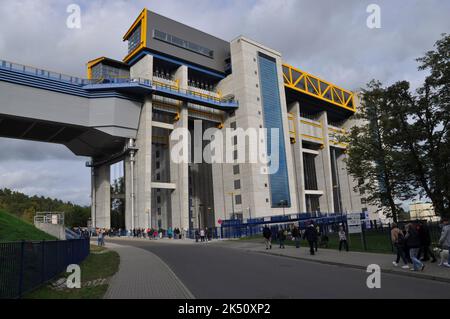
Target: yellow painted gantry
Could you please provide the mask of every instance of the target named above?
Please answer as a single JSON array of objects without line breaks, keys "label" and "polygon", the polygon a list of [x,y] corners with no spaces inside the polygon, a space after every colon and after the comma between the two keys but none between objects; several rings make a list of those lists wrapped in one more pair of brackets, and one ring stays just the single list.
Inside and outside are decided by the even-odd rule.
[{"label": "yellow painted gantry", "polygon": [[356,107],[354,103],[354,96],[353,92],[346,90],[301,70],[287,64],[283,64],[283,75],[285,87],[292,89],[335,105],[339,107],[343,108],[352,112],[356,112]]}]

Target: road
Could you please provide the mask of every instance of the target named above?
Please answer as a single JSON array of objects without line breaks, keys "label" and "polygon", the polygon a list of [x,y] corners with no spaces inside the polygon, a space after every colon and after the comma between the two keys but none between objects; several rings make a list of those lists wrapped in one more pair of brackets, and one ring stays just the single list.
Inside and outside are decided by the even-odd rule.
[{"label": "road", "polygon": [[155,241],[120,241],[110,240],[121,245],[129,245],[147,250],[159,256],[173,271],[196,298],[205,299],[216,299],[227,298],[246,299],[329,298],[429,298],[434,299],[443,298],[450,299],[450,284],[436,281],[416,278],[393,274],[381,274],[381,289],[369,289],[366,284],[366,280],[369,274],[362,270],[263,254],[259,253],[254,253],[213,244],[182,244],[166,243]]}]

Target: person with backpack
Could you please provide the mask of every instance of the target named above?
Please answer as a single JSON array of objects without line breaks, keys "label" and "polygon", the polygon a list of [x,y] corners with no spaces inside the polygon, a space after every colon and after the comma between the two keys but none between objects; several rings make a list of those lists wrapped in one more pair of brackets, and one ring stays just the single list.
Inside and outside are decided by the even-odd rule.
[{"label": "person with backpack", "polygon": [[285,249],[284,241],[286,240],[287,234],[287,230],[285,230],[281,228],[278,233],[279,247],[281,249]]},{"label": "person with backpack", "polygon": [[418,253],[420,246],[420,239],[415,226],[411,223],[406,226],[406,229],[407,233],[405,237],[405,241],[408,247],[410,257],[413,263],[413,268],[412,270],[416,271],[420,270],[423,271],[425,267],[425,266],[418,258]]},{"label": "person with backpack", "polygon": [[272,237],[272,233],[270,229],[269,229],[267,225],[263,227],[263,234],[266,250],[271,249],[272,249],[272,245],[271,243]]},{"label": "person with backpack", "polygon": [[[315,254],[315,243],[317,243],[318,235],[318,234],[313,222],[311,221],[310,221],[308,226],[305,231],[303,237],[303,239],[305,239],[308,241],[310,249],[310,254],[313,255]],[[317,248],[316,246],[316,250],[317,252]]]},{"label": "person with backpack", "polygon": [[408,262],[406,257],[405,246],[405,241],[403,232],[399,229],[397,224],[393,222],[391,229],[391,237],[392,243],[396,251],[396,260],[392,262],[394,266],[397,267],[400,261],[401,258],[405,266],[402,266],[403,269],[409,269]]}]

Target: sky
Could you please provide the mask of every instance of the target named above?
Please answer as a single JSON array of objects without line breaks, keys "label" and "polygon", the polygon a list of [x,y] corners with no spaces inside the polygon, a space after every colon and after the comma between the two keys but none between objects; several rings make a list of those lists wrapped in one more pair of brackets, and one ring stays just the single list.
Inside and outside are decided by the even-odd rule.
[{"label": "sky", "polygon": [[[0,59],[33,66],[67,74],[84,77],[86,73],[86,62],[100,56],[122,59],[127,53],[126,43],[122,42],[122,37],[142,9],[146,8],[226,40],[231,40],[242,34],[282,53],[285,62],[350,90],[357,90],[374,78],[388,85],[400,80],[409,80],[414,88],[421,84],[424,74],[417,71],[416,59],[432,48],[442,33],[450,33],[450,1],[442,0],[398,0],[380,1],[348,0],[344,1],[324,0],[155,0],[148,1],[128,0],[0,0]],[[6,187],[26,193],[53,197],[88,206],[90,202],[90,170],[84,166],[87,158],[76,157],[65,146],[0,138],[0,188]],[[75,3],[81,7],[81,29],[71,29],[66,27],[67,6]],[[369,4],[377,4],[381,10],[381,28],[368,29],[366,21],[370,14],[366,10]]]}]

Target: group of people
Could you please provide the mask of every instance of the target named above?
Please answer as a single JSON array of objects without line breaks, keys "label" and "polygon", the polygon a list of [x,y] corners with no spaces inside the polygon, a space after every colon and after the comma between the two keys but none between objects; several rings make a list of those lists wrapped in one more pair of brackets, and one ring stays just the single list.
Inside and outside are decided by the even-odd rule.
[{"label": "group of people", "polygon": [[204,229],[196,230],[195,233],[195,240],[197,243],[200,239],[201,242],[206,242],[211,241],[212,235],[208,228],[206,228]]},{"label": "group of people", "polygon": [[[319,228],[315,225],[313,221],[309,221],[305,230],[302,232],[299,227],[295,225],[291,227],[290,232],[292,239],[295,243],[295,248],[300,248],[301,239],[305,240],[308,242],[310,254],[313,255],[318,251],[319,239],[323,243],[328,244],[328,236],[324,235],[321,236]],[[285,248],[285,244],[284,244],[288,237],[289,233],[287,228],[280,228],[277,232],[273,232],[266,224],[263,229],[263,235],[265,243],[266,250],[272,249],[272,240],[274,239],[278,240],[280,250]],[[349,252],[349,247],[347,239],[347,234],[343,226],[340,226],[338,231],[339,241],[339,251],[342,251],[342,248]]]},{"label": "group of people", "polygon": [[[404,265],[401,267],[405,269],[410,269],[409,264],[414,265],[410,270],[419,271],[424,271],[425,265],[423,262],[431,260],[432,263],[436,262],[436,257],[431,247],[432,242],[430,232],[426,222],[421,222],[417,221],[413,223],[409,223],[401,230],[396,223],[392,224],[391,233],[391,239],[396,251],[396,260],[393,262],[394,266],[399,266],[400,260],[401,259]],[[443,227],[439,242],[439,246],[443,249],[449,250],[450,244],[450,227],[448,219],[443,219]],[[445,266],[450,268],[450,256],[448,260],[442,264]]]}]

